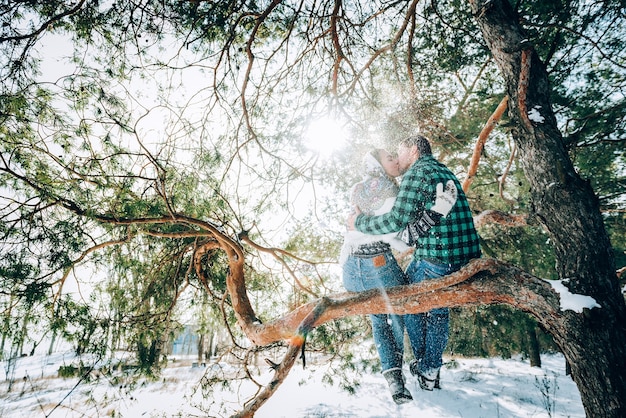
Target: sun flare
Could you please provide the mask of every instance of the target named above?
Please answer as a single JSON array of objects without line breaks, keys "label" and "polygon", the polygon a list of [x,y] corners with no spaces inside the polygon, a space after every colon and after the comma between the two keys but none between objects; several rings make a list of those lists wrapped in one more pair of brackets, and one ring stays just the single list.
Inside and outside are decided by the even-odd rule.
[{"label": "sun flare", "polygon": [[305,144],[308,149],[323,157],[327,157],[344,147],[346,143],[347,135],[345,127],[341,122],[334,118],[330,117],[324,117],[313,120],[309,124],[305,136]]}]

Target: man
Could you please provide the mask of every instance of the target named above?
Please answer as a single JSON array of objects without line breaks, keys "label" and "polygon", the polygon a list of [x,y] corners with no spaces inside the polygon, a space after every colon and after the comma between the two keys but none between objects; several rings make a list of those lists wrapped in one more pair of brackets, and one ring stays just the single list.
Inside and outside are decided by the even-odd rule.
[{"label": "man", "polygon": [[[411,240],[415,247],[413,258],[406,271],[409,283],[415,283],[444,276],[458,270],[472,259],[481,256],[479,238],[474,226],[472,215],[465,195],[456,176],[444,165],[434,158],[428,140],[420,135],[414,135],[400,142],[398,152],[400,170],[404,173],[397,198],[391,211],[383,215],[375,216],[358,215],[349,219],[349,225],[362,232],[372,234],[382,234],[404,230],[418,231],[417,235],[413,235]],[[415,358],[410,364],[410,372],[417,378],[421,388],[427,390],[434,390],[442,363],[442,355],[448,341],[449,323],[449,308],[438,308],[424,314],[405,315],[405,323]],[[457,191],[456,201],[447,215],[438,219],[434,219],[424,227],[424,212],[429,212],[435,199],[438,183],[449,185],[453,184]],[[423,220],[416,224],[417,219]]]}]

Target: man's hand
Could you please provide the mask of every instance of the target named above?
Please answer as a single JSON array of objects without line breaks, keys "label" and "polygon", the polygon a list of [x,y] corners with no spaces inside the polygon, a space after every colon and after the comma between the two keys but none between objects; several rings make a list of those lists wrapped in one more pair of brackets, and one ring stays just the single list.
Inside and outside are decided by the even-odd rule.
[{"label": "man's hand", "polygon": [[429,209],[446,217],[445,216],[449,213],[456,202],[458,193],[456,186],[452,180],[448,180],[445,187],[445,191],[442,183],[438,183],[436,187],[436,195],[435,204]]}]

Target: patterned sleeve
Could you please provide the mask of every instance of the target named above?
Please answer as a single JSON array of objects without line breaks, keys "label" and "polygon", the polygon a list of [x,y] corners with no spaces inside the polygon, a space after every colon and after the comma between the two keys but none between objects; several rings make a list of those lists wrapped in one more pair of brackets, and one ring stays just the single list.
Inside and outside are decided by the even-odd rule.
[{"label": "patterned sleeve", "polygon": [[362,214],[358,216],[355,222],[356,229],[362,232],[370,234],[383,234],[400,231],[414,218],[416,214],[426,210],[425,203],[434,201],[435,189],[430,183],[427,171],[423,170],[418,167],[412,167],[403,177],[399,192],[394,205],[391,211],[385,214],[377,216],[369,216]]}]

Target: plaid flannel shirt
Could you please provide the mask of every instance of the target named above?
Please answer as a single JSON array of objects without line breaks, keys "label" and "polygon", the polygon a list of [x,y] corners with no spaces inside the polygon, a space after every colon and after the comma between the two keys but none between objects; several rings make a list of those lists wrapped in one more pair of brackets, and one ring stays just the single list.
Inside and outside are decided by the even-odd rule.
[{"label": "plaid flannel shirt", "polygon": [[359,231],[370,234],[382,234],[404,230],[409,222],[416,221],[423,211],[429,209],[434,205],[436,194],[436,185],[441,182],[445,185],[448,180],[453,180],[458,190],[457,201],[448,215],[441,219],[439,223],[431,228],[427,236],[421,237],[416,242],[415,259],[430,259],[443,264],[461,265],[481,255],[478,235],[474,226],[472,214],[466,197],[456,176],[444,165],[430,155],[426,155],[418,159],[404,174],[394,206],[390,212],[377,216],[358,215],[354,225]]}]

